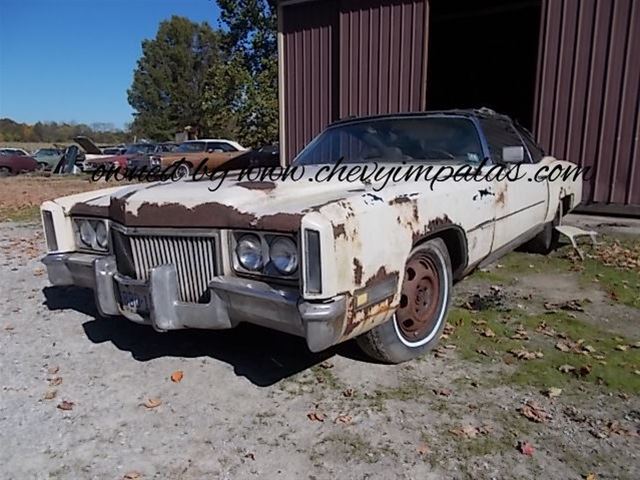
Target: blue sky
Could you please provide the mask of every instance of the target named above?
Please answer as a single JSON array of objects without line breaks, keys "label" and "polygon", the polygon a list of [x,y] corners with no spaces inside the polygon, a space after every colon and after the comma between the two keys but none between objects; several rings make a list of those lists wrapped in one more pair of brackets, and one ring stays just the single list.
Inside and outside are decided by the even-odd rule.
[{"label": "blue sky", "polygon": [[132,110],[128,104],[126,92],[131,83],[133,70],[141,53],[141,40],[155,36],[159,22],[174,15],[184,16],[194,21],[207,21],[214,27],[218,27],[218,9],[215,0],[0,0],[0,117],[8,117],[20,122],[34,123],[38,121],[74,121],[79,123],[112,122],[119,128],[132,119]]}]

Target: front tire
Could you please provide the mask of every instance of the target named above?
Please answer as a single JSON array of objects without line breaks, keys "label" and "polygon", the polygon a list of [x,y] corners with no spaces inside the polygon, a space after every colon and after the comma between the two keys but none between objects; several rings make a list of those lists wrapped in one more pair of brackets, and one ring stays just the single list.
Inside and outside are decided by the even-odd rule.
[{"label": "front tire", "polygon": [[400,304],[391,319],[358,337],[356,342],[366,354],[378,360],[389,363],[400,363],[419,357],[434,347],[437,343],[446,323],[446,318],[452,295],[452,271],[450,259],[446,246],[441,239],[436,238],[419,245],[412,250],[406,263],[402,287]]},{"label": "front tire", "polygon": [[531,253],[536,253],[546,255],[550,253],[559,246],[559,232],[554,228],[560,224],[562,213],[561,207],[559,207],[553,220],[545,224],[543,230],[523,246],[524,250]]}]

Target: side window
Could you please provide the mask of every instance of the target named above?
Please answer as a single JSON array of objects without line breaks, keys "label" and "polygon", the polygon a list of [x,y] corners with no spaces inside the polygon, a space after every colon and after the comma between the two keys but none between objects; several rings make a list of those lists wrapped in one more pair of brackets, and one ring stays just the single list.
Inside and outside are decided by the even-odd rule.
[{"label": "side window", "polygon": [[[494,162],[498,163],[503,161],[502,154],[503,147],[523,146],[522,140],[509,121],[501,118],[480,118],[480,122],[487,141],[491,158]],[[529,156],[525,150],[525,161],[527,161]]]},{"label": "side window", "polygon": [[224,152],[232,152],[237,150],[230,145],[226,143],[222,142],[209,142],[207,145],[207,150],[221,150]]},{"label": "side window", "polygon": [[516,127],[522,138],[526,146],[529,151],[533,163],[537,163],[541,161],[545,154],[544,150],[533,140],[533,137],[530,132],[521,126]]}]

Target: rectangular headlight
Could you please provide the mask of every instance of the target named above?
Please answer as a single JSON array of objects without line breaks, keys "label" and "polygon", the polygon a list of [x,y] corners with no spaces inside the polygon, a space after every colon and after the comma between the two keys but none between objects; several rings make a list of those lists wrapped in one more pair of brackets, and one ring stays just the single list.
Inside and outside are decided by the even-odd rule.
[{"label": "rectangular headlight", "polygon": [[305,291],[309,293],[321,293],[322,289],[322,279],[320,251],[320,235],[318,231],[312,230],[305,230],[305,242],[306,246],[305,257]]},{"label": "rectangular headlight", "polygon": [[49,251],[58,251],[58,245],[55,233],[52,214],[51,211],[43,210],[42,213],[42,219],[47,247]]},{"label": "rectangular headlight", "polygon": [[108,252],[109,232],[108,222],[103,219],[83,218],[74,218],[73,221],[76,247],[80,250],[104,253]]}]

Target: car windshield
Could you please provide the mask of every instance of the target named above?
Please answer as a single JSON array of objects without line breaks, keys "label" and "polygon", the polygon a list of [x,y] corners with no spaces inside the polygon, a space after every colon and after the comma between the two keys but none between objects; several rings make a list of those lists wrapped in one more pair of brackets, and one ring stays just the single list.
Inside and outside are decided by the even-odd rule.
[{"label": "car windshield", "polygon": [[129,154],[148,153],[153,151],[155,147],[153,144],[134,144],[128,146],[125,152],[125,154]]},{"label": "car windshield", "polygon": [[25,152],[21,150],[10,148],[8,149],[2,149],[1,151],[3,155],[10,155],[21,156],[25,156]]},{"label": "car windshield", "polygon": [[176,151],[181,153],[200,152],[205,151],[206,142],[191,141],[180,144]]},{"label": "car windshield", "polygon": [[446,116],[426,116],[424,117],[402,117],[373,119],[351,122],[330,127],[321,134],[300,153],[295,160],[296,165],[330,164],[340,161],[346,163],[391,162],[413,161],[426,162],[448,161],[478,163],[483,159],[480,140],[473,122],[469,118]]}]

